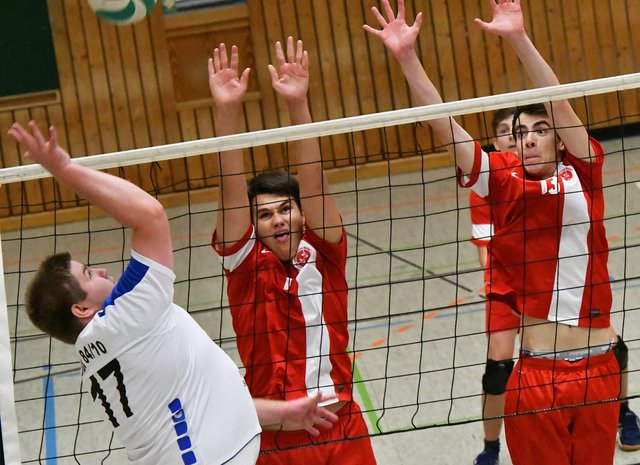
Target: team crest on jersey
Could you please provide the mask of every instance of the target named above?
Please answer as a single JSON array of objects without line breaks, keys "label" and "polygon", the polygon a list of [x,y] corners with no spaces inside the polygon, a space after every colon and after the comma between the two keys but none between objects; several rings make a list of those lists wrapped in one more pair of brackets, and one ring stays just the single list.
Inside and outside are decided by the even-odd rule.
[{"label": "team crest on jersey", "polygon": [[294,259],[294,265],[297,267],[302,267],[307,264],[311,256],[311,251],[306,247],[301,247],[297,252],[297,253]]},{"label": "team crest on jersey", "polygon": [[559,177],[563,178],[566,181],[571,181],[571,180],[573,177],[573,171],[567,168],[560,172]]}]

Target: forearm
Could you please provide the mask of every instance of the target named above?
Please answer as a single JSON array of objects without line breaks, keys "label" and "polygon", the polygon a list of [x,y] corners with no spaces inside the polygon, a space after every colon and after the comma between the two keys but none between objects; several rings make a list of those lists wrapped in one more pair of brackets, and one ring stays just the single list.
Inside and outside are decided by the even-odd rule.
[{"label": "forearm", "polygon": [[260,424],[264,430],[279,430],[283,428],[282,425],[285,414],[284,409],[286,405],[284,401],[275,400],[260,398],[254,398],[253,400],[257,413]]},{"label": "forearm", "polygon": [[[295,154],[297,163],[299,176],[303,181],[302,190],[308,189],[314,185],[317,190],[321,190],[323,185],[323,177],[322,160],[319,142],[318,138],[313,137],[292,142],[292,146]],[[306,97],[304,100],[296,100],[287,102],[291,123],[295,125],[311,123],[312,121]]]},{"label": "forearm", "polygon": [[[246,198],[246,184],[245,173],[242,150],[229,150],[220,152],[216,158],[219,176],[220,176],[220,202],[222,208],[233,208],[245,205],[244,199]],[[214,111],[214,122],[217,136],[224,136],[236,134],[241,132],[241,110],[240,105],[233,105],[223,108],[216,108]],[[240,203],[234,202],[233,199],[239,199]]]},{"label": "forearm", "polygon": [[156,218],[160,221],[166,221],[162,207],[157,200],[132,183],[118,177],[73,163],[69,163],[62,168],[51,171],[57,181],[91,203],[101,208],[122,225],[135,231],[151,229],[151,224]]},{"label": "forearm", "polygon": [[523,65],[528,75],[535,87],[542,87],[558,85],[559,81],[555,73],[536,48],[524,30],[520,33],[511,36],[506,39],[510,44]]},{"label": "forearm", "polygon": [[[441,118],[428,121],[434,132],[454,158],[456,163],[465,173],[469,173],[473,165],[474,146],[471,137],[453,118]],[[427,105],[443,103],[441,96],[428,76],[414,50],[410,52],[397,57],[411,91],[414,103],[418,105]]]},{"label": "forearm", "polygon": [[[219,183],[218,210],[216,222],[217,239],[223,249],[230,247],[243,237],[250,223],[249,203],[242,150],[229,150],[216,153],[216,159],[219,176]],[[214,114],[214,122],[218,136],[237,134],[241,131],[241,107],[240,102],[222,107],[216,107]]]},{"label": "forearm", "polygon": [[[584,158],[589,156],[588,143],[588,133],[567,99],[544,103],[548,113],[562,140],[568,150],[580,157]],[[523,65],[534,86],[543,87],[559,85],[559,81],[554,71],[538,51],[524,30],[508,37],[507,38]]]},{"label": "forearm", "polygon": [[[292,142],[298,169],[298,178],[300,182],[300,193],[305,219],[309,227],[326,240],[332,243],[337,243],[342,237],[342,221],[329,188],[323,169],[321,152],[318,138],[315,137]],[[292,124],[304,124],[312,122],[306,98],[302,100],[296,100],[287,102]]]}]

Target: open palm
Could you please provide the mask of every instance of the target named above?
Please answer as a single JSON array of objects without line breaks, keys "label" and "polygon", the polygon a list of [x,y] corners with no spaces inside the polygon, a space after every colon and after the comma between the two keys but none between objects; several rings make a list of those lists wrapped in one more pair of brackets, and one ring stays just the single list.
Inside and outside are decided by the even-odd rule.
[{"label": "open palm", "polygon": [[216,106],[222,106],[239,103],[246,93],[248,81],[249,69],[245,69],[241,76],[238,74],[238,53],[236,45],[232,47],[231,60],[229,61],[226,51],[225,44],[220,44],[220,46],[214,50],[214,57],[208,61],[209,83],[212,97]]},{"label": "open palm", "polygon": [[293,37],[288,37],[287,42],[287,55],[286,59],[280,42],[276,42],[275,47],[276,56],[278,63],[278,71],[273,65],[269,65],[269,70],[274,90],[286,100],[301,100],[305,98],[308,90],[309,82],[309,67],[308,54],[303,48],[302,40],[298,40],[294,51]]},{"label": "open palm", "polygon": [[383,0],[382,5],[388,18],[386,20],[376,7],[371,8],[373,13],[382,28],[381,30],[375,29],[367,24],[363,26],[367,32],[379,38],[394,56],[398,56],[404,52],[413,49],[422,21],[422,13],[418,13],[413,25],[409,26],[405,20],[404,0],[398,0],[398,12],[396,16],[390,6],[388,0]]},{"label": "open palm", "polygon": [[491,22],[487,23],[477,18],[474,21],[484,30],[506,37],[512,34],[522,32],[524,28],[523,14],[519,0],[489,0],[492,11],[493,18]]}]

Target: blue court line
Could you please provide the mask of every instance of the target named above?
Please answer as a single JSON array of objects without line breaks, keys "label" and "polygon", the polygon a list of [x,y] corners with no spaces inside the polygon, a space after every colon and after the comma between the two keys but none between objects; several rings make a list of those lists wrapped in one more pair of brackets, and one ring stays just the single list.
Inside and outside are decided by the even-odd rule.
[{"label": "blue court line", "polygon": [[[55,412],[55,407],[54,376],[48,376],[43,379],[43,388],[45,396],[45,416],[44,420],[45,434],[45,457],[53,457],[45,459],[48,465],[57,465],[57,452]],[[46,371],[50,371],[50,366],[45,366],[42,368]]]}]

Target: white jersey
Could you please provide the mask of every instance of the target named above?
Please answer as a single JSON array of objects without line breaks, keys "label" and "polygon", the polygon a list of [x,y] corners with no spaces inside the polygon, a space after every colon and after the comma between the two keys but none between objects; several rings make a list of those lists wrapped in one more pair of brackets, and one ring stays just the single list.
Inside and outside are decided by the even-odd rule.
[{"label": "white jersey", "polygon": [[141,465],[210,465],[223,464],[232,458],[261,431],[253,402],[236,365],[210,338],[186,311],[173,303],[174,273],[167,268],[132,251],[131,261],[104,306],[83,330],[75,343],[84,369],[84,380],[96,405],[113,427],[116,435],[125,446],[130,462]]}]

